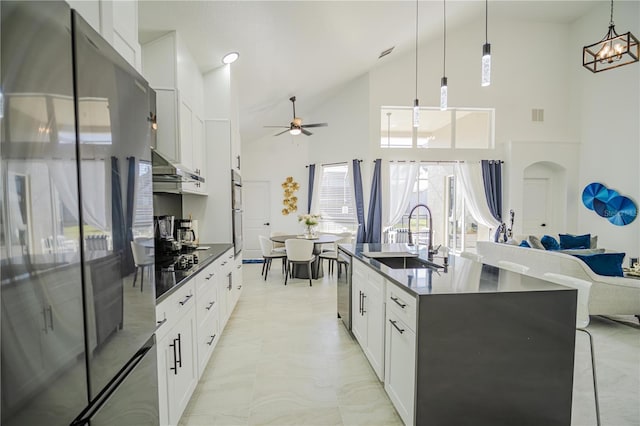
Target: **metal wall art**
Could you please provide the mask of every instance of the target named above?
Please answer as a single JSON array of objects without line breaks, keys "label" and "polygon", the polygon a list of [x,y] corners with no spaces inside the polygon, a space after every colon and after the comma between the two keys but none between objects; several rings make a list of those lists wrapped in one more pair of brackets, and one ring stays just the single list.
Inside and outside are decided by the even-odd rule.
[{"label": "metal wall art", "polygon": [[584,188],[582,195],[582,200],[585,206],[614,225],[619,226],[627,225],[634,221],[637,215],[637,207],[633,200],[627,197],[621,195],[613,189],[609,189],[600,183],[591,183]]},{"label": "metal wall art", "polygon": [[298,198],[294,195],[296,191],[298,191],[300,187],[299,183],[294,181],[293,177],[289,176],[285,180],[281,185],[284,191],[283,204],[285,206],[282,210],[282,215],[287,215],[296,211],[297,211],[297,204]]}]

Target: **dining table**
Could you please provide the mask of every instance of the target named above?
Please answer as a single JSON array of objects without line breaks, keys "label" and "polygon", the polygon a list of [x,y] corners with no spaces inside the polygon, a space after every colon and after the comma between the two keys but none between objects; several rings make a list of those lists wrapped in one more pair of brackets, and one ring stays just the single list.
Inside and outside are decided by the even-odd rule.
[{"label": "dining table", "polygon": [[[281,235],[273,236],[270,238],[272,242],[283,243],[289,239],[305,239],[314,242],[313,253],[317,258],[312,263],[312,279],[318,279],[323,277],[323,270],[320,268],[322,259],[320,259],[318,255],[322,252],[322,245],[334,243],[342,238],[340,235],[332,234],[318,234],[317,236],[308,238],[303,235]],[[293,277],[297,278],[308,279],[308,271],[305,265],[295,264],[293,270]]]}]

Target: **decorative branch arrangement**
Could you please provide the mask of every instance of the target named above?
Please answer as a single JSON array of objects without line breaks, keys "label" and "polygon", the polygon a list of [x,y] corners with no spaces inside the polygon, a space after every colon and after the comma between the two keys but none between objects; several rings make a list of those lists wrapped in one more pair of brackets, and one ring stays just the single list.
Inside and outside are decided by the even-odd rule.
[{"label": "decorative branch arrangement", "polygon": [[289,175],[281,185],[284,191],[283,204],[285,206],[282,210],[282,215],[288,215],[293,212],[297,211],[297,204],[298,198],[293,194],[300,189],[300,185],[292,179],[294,178]]}]

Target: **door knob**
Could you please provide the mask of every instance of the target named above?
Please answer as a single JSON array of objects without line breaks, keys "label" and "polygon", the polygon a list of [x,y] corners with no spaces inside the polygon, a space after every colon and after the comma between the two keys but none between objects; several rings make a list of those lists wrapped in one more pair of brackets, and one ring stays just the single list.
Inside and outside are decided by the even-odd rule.
[{"label": "door knob", "polygon": [[546,227],[546,225],[547,224],[543,223],[539,226],[544,227]]},{"label": "door knob", "polygon": [[270,223],[268,222],[262,224],[265,226],[270,226]]}]

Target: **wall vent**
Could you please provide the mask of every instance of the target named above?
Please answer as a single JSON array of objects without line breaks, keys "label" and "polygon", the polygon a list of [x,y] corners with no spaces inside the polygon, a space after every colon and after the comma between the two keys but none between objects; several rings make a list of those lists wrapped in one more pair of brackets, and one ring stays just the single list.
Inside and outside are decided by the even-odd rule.
[{"label": "wall vent", "polygon": [[535,122],[543,122],[544,120],[544,109],[537,109],[535,108],[531,110],[532,112],[532,121]]},{"label": "wall vent", "polygon": [[392,46],[392,47],[381,52],[378,58],[379,59],[380,59],[385,56],[386,56],[392,52],[395,47],[396,46]]}]

